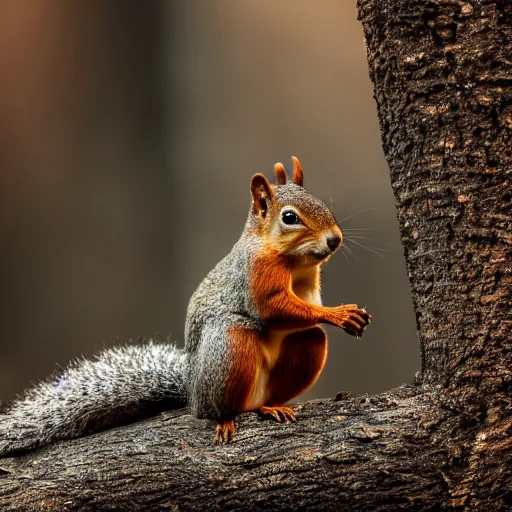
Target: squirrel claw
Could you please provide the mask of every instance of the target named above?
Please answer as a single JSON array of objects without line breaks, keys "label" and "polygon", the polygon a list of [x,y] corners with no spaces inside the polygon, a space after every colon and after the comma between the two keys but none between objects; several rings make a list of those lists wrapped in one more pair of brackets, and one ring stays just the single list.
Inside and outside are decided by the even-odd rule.
[{"label": "squirrel claw", "polygon": [[371,323],[372,317],[367,311],[365,307],[361,309],[355,305],[344,306],[346,317],[344,323],[343,329],[349,334],[355,336],[359,339],[363,334],[367,326]]},{"label": "squirrel claw", "polygon": [[297,420],[294,412],[290,407],[283,406],[271,407],[264,406],[259,408],[258,413],[263,416],[272,416],[277,422],[282,423],[288,423],[290,419],[293,423]]},{"label": "squirrel claw", "polygon": [[224,443],[229,444],[233,440],[235,433],[234,420],[228,420],[230,421],[219,422],[216,428],[216,434],[214,438],[214,444],[217,445]]}]

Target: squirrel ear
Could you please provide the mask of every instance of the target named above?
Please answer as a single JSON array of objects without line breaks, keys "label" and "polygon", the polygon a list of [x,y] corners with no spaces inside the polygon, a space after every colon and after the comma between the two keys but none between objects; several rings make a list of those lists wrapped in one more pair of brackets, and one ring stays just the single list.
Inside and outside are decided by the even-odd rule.
[{"label": "squirrel ear", "polygon": [[277,186],[278,185],[284,185],[288,182],[288,178],[284,165],[281,163],[276,163],[274,166],[275,177]]},{"label": "squirrel ear", "polygon": [[262,217],[266,216],[269,207],[274,198],[272,189],[270,184],[265,176],[258,173],[252,177],[250,188],[253,201],[252,202],[252,207],[255,214],[261,213]]},{"label": "squirrel ear", "polygon": [[304,179],[303,178],[303,173],[302,168],[300,162],[297,157],[293,156],[291,157],[293,164],[293,172],[292,179],[293,183],[302,187]]}]

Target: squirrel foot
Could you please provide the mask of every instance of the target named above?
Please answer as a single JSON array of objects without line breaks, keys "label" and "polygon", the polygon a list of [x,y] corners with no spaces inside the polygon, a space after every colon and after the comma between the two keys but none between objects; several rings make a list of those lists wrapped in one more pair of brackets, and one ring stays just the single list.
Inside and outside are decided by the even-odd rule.
[{"label": "squirrel foot", "polygon": [[216,434],[213,441],[216,446],[223,443],[229,444],[233,439],[235,434],[234,420],[229,420],[227,421],[219,422],[216,428]]},{"label": "squirrel foot", "polygon": [[277,422],[281,422],[288,423],[290,420],[294,422],[296,421],[296,417],[294,411],[290,407],[282,406],[276,406],[270,407],[264,406],[259,408],[258,413],[263,416],[272,416]]}]

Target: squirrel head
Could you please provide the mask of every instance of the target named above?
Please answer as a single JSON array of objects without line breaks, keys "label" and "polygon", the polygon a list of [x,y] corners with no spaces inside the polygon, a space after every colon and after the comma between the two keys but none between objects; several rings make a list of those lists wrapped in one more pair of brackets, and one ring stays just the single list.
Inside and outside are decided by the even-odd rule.
[{"label": "squirrel head", "polygon": [[288,175],[282,163],[278,163],[274,166],[276,185],[271,185],[263,174],[255,174],[251,181],[252,208],[249,217],[251,225],[266,247],[292,260],[296,264],[309,265],[324,262],[338,249],[342,241],[342,233],[332,212],[322,201],[306,192],[303,186],[303,173],[300,162],[296,157],[292,157],[293,167],[292,181],[288,181]]}]

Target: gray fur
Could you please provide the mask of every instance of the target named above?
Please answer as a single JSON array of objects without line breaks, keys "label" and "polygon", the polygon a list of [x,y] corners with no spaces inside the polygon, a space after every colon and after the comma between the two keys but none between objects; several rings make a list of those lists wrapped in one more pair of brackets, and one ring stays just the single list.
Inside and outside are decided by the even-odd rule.
[{"label": "gray fur", "polygon": [[82,359],[74,361],[56,380],[41,383],[26,392],[24,396],[16,401],[8,411],[0,416],[0,456],[36,448],[60,439],[77,437],[115,425],[128,422],[147,415],[155,404],[161,404],[160,409],[172,408],[185,402],[185,377],[187,362],[186,354],[171,344],[150,343],[140,346],[127,346],[105,350],[91,360]]},{"label": "gray fur", "polygon": [[313,220],[321,227],[329,227],[336,223],[335,217],[329,208],[318,198],[310,194],[302,187],[289,182],[286,185],[277,187],[275,192],[276,201],[279,207],[290,205],[296,207],[300,211],[307,212],[307,218]]},{"label": "gray fur", "polygon": [[[81,436],[163,410],[189,404],[193,415],[218,419],[226,412],[223,408],[224,391],[228,376],[235,370],[226,337],[227,330],[234,325],[253,331],[262,331],[265,327],[257,315],[248,284],[251,261],[260,248],[260,242],[256,233],[257,217],[250,211],[243,234],[230,253],[207,275],[191,298],[188,308],[185,330],[185,349],[180,350],[171,345],[153,343],[105,350],[91,360],[77,360],[55,381],[42,383],[29,390],[0,416],[0,456],[46,445],[56,440]],[[275,188],[277,206],[291,204],[330,224],[335,222],[329,209],[318,199],[306,193],[302,187],[289,183]]]},{"label": "gray fur", "polygon": [[258,242],[256,238],[251,238],[246,229],[241,238],[235,245],[232,250],[206,277],[192,296],[189,303],[185,331],[185,348],[191,359],[190,372],[187,380],[189,401],[192,413],[199,417],[207,417],[220,418],[224,412],[222,408],[222,392],[232,362],[226,337],[228,328],[235,326],[258,330],[263,329],[249,292],[248,273],[251,257],[258,249]]}]

